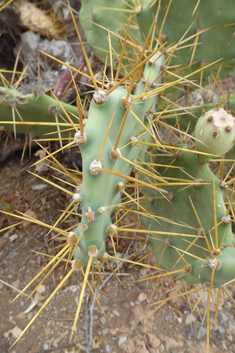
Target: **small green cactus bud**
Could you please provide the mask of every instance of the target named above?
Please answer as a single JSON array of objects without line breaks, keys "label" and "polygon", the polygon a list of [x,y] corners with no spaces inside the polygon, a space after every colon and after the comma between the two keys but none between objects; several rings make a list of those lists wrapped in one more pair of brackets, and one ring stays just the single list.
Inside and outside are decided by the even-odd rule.
[{"label": "small green cactus bud", "polygon": [[235,120],[233,116],[222,108],[209,111],[200,117],[197,122],[195,129],[195,143],[198,151],[208,153],[208,154],[223,155],[229,151],[232,147],[235,142]]}]

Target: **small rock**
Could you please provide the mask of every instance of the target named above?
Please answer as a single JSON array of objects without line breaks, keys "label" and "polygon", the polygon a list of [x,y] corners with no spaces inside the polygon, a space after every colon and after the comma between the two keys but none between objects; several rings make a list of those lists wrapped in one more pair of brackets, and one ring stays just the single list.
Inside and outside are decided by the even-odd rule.
[{"label": "small rock", "polygon": [[13,286],[18,289],[20,284],[20,279],[16,279],[18,280],[12,282],[12,286]]},{"label": "small rock", "polygon": [[230,339],[231,343],[233,340],[233,336],[232,335],[228,335],[227,337],[229,341]]},{"label": "small rock", "polygon": [[122,304],[122,307],[126,309],[129,309],[130,307],[130,303],[128,301],[124,301]]},{"label": "small rock", "polygon": [[185,321],[186,325],[190,325],[196,321],[196,317],[191,313],[186,316],[186,320]]},{"label": "small rock", "polygon": [[77,292],[79,288],[79,286],[77,285],[71,285],[69,288],[73,293]]},{"label": "small rock", "polygon": [[23,331],[17,326],[16,326],[11,330],[10,331],[12,334],[14,338],[18,338]]},{"label": "small rock", "polygon": [[190,340],[186,340],[186,344],[189,346],[193,345],[192,344],[192,341]]},{"label": "small rock", "polygon": [[183,343],[181,342],[176,341],[175,339],[171,337],[166,336],[164,337],[165,345],[165,350],[166,352],[172,349],[174,349],[179,348],[183,346]]},{"label": "small rock", "polygon": [[221,324],[227,323],[228,319],[228,317],[225,313],[221,312],[220,313],[220,320]]},{"label": "small rock", "polygon": [[205,337],[207,333],[207,329],[203,327],[199,330],[199,331],[197,335],[197,340],[201,340]]},{"label": "small rock", "polygon": [[106,347],[106,352],[110,352],[111,350],[110,346],[107,344]]},{"label": "small rock", "polygon": [[144,293],[140,293],[138,297],[139,298],[137,298],[140,303],[145,301],[147,299],[147,295]]},{"label": "small rock", "polygon": [[158,348],[160,346],[161,342],[156,336],[157,335],[151,334],[153,333],[148,333],[147,337],[148,339],[148,344],[153,348]]},{"label": "small rock", "polygon": [[225,329],[221,326],[219,326],[218,329],[219,333],[221,334],[225,333]]},{"label": "small rock", "polygon": [[135,305],[140,305],[140,301],[138,300],[136,300],[135,303]]},{"label": "small rock", "polygon": [[120,314],[117,310],[113,310],[113,314],[118,317],[120,316]]},{"label": "small rock", "polygon": [[99,319],[102,324],[106,324],[107,323],[107,319],[104,317],[100,317]]},{"label": "small rock", "polygon": [[37,292],[41,294],[45,292],[45,287],[46,289],[45,285],[41,284],[37,289]]},{"label": "small rock", "polygon": [[229,329],[233,332],[231,333],[235,334],[235,322],[234,322],[230,320],[229,319],[228,323]]},{"label": "small rock", "polygon": [[220,340],[224,339],[223,338],[220,333],[218,329],[215,334],[216,337]]},{"label": "small rock", "polygon": [[18,235],[16,234],[12,234],[14,235],[9,236],[9,241],[12,242],[18,238]]},{"label": "small rock", "polygon": [[104,328],[106,329],[102,330],[102,334],[105,335],[108,333],[108,328]]},{"label": "small rock", "polygon": [[184,326],[185,332],[186,332],[188,336],[193,337],[195,332],[194,328],[190,325],[186,325]]},{"label": "small rock", "polygon": [[40,184],[32,186],[32,190],[37,191],[43,190],[43,189],[47,188],[47,185],[45,184]]},{"label": "small rock", "polygon": [[118,344],[120,348],[122,344],[126,341],[127,337],[128,336],[122,336],[121,338],[120,336],[118,343]]},{"label": "small rock", "polygon": [[115,328],[113,329],[109,329],[110,332],[112,336],[115,336],[117,331],[117,329]]},{"label": "small rock", "polygon": [[172,320],[173,319],[173,315],[169,314],[165,317],[166,322],[167,321]]},{"label": "small rock", "polygon": [[180,311],[185,315],[186,315],[191,313],[191,310],[189,308],[185,307],[180,307]]},{"label": "small rock", "polygon": [[21,313],[17,314],[16,318],[19,319],[25,319],[26,316],[24,312],[19,312]]},{"label": "small rock", "polygon": [[142,268],[140,271],[140,275],[143,276],[145,276],[146,275],[148,270],[146,268]]},{"label": "small rock", "polygon": [[[29,216],[29,218],[33,218],[36,219],[37,217],[35,212],[30,209],[28,209],[24,214],[25,216]],[[31,223],[30,221],[24,221],[22,224],[23,228],[27,228]]]},{"label": "small rock", "polygon": [[177,349],[171,349],[170,352],[173,353],[177,353]]},{"label": "small rock", "polygon": [[49,347],[47,343],[43,344],[43,346],[44,350],[48,350]]}]

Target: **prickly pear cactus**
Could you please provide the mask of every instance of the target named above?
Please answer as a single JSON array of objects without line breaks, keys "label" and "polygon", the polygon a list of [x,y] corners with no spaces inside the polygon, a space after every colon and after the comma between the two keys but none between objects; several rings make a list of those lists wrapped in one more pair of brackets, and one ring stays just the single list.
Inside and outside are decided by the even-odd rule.
[{"label": "prickly pear cactus", "polygon": [[0,87],[0,112],[1,124],[6,126],[9,130],[26,134],[28,134],[31,130],[35,136],[41,137],[47,133],[52,133],[51,137],[59,137],[66,138],[71,137],[72,139],[74,128],[71,128],[71,123],[78,126],[79,121],[77,117],[77,107],[65,104],[64,102],[60,102],[53,98],[45,94],[37,98],[34,94],[22,95],[17,90],[12,88]]},{"label": "prickly pear cactus", "polygon": [[[165,60],[165,56],[158,51],[147,64],[144,72],[147,82],[142,79],[137,85],[135,91],[135,95],[128,95],[128,91],[122,87],[118,87],[113,89],[116,83],[111,83],[113,91],[109,94],[109,90],[99,90],[95,92],[89,111],[88,120],[84,129],[83,137],[80,132],[75,135],[75,141],[79,144],[81,152],[83,164],[83,181],[79,193],[74,195],[79,202],[82,209],[82,219],[80,224],[75,231],[77,236],[80,240],[73,258],[80,260],[86,266],[90,255],[89,247],[96,248],[95,257],[99,256],[105,253],[105,238],[109,235],[117,235],[116,225],[112,223],[110,216],[113,212],[115,207],[121,203],[121,194],[124,190],[125,181],[136,162],[136,160],[141,151],[136,145],[137,141],[145,143],[151,141],[150,131],[147,127],[149,123],[148,117],[150,107],[152,115],[158,98],[157,96],[149,99],[138,99],[138,95],[146,89],[148,92],[154,89],[152,84],[156,77],[160,77],[161,67]],[[119,133],[121,126],[122,128],[120,139],[117,145]],[[100,158],[98,158],[98,153],[102,150]]]},{"label": "prickly pear cactus", "polygon": [[165,187],[166,194],[144,188],[150,199],[147,210],[155,214],[156,218],[149,227],[149,218],[142,216],[142,224],[149,230],[150,240],[155,252],[155,256],[160,268],[170,271],[178,270],[176,276],[183,277],[191,283],[209,283],[215,288],[222,286],[231,280],[235,279],[234,260],[235,251],[234,246],[235,241],[232,231],[230,214],[224,202],[224,191],[227,185],[213,174],[207,162],[210,156],[205,154],[224,154],[235,142],[233,129],[234,117],[223,109],[215,110],[205,113],[198,121],[195,133],[195,141],[199,154],[185,146],[179,146],[179,150],[168,151],[156,152],[156,162],[161,165],[160,172],[169,182],[169,186]]},{"label": "prickly pear cactus", "polygon": [[[134,62],[139,43],[143,44],[149,32],[153,19],[155,19],[159,34],[158,42],[162,43],[167,42],[173,44],[167,53],[171,56],[170,65],[179,65],[180,69],[180,75],[184,75],[191,70],[195,71],[202,66],[223,58],[223,65],[220,72],[221,77],[226,76],[233,70],[235,62],[233,51],[235,43],[234,33],[235,29],[233,13],[235,8],[234,0],[228,0],[225,7],[223,0],[212,0],[202,1],[192,0],[189,2],[186,0],[176,0],[172,1],[164,0],[160,2],[142,0],[137,3],[134,1],[125,2],[116,0],[111,2],[107,0],[87,0],[82,2],[82,7],[80,13],[80,20],[89,44],[92,49],[99,58],[105,62],[107,54],[109,50],[108,41],[108,31],[110,31],[112,40],[112,44],[117,55],[117,62],[120,55],[123,41],[128,22],[129,16],[132,16],[129,29],[130,35],[128,38],[130,48],[127,61],[130,67],[135,64]],[[211,73],[216,67],[206,68],[203,74],[204,77]]]}]

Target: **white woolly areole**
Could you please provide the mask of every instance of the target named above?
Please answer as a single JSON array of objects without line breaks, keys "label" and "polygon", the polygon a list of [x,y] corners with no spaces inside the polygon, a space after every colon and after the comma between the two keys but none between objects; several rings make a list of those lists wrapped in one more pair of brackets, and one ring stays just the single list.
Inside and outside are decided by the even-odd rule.
[{"label": "white woolly areole", "polygon": [[70,238],[75,235],[77,234],[74,232],[69,232],[68,234],[68,238]]},{"label": "white woolly areole", "polygon": [[143,6],[139,5],[136,9],[135,11],[137,15],[141,13],[143,10]]},{"label": "white woolly areole", "polygon": [[135,136],[132,136],[129,140],[129,141],[131,144],[131,146],[135,146],[137,144],[138,140]]},{"label": "white woolly areole", "polygon": [[117,234],[117,226],[113,224],[109,226],[106,231],[109,235],[113,235]]},{"label": "white woolly areole", "polygon": [[71,262],[71,267],[76,270],[80,270],[83,266],[83,265],[81,261],[77,259],[73,260]]},{"label": "white woolly areole", "polygon": [[79,202],[83,201],[82,200],[82,198],[79,193],[75,193],[73,196],[73,200]]},{"label": "white woolly areole", "polygon": [[231,223],[231,219],[230,215],[224,215],[222,218],[223,223],[226,224],[230,224]]},{"label": "white woolly areole", "polygon": [[123,97],[121,100],[121,103],[124,108],[127,109],[131,103],[131,98],[126,99],[128,98],[127,97]]},{"label": "white woolly areole", "polygon": [[81,190],[82,186],[82,184],[80,184],[76,186],[76,191],[77,193]]},{"label": "white woolly areole", "polygon": [[106,207],[102,206],[100,207],[99,207],[97,211],[98,213],[102,213],[106,211]]},{"label": "white woolly areole", "polygon": [[231,129],[235,124],[235,120],[233,116],[225,110],[223,108],[219,108],[221,109],[216,110],[211,113],[212,112],[208,112],[210,116],[213,116],[213,122],[214,126],[218,127],[222,127],[226,128],[228,125]]},{"label": "white woolly areole", "polygon": [[121,152],[119,148],[115,148],[117,149],[111,151],[110,155],[112,159],[118,159],[122,157],[122,156]]},{"label": "white woolly areole", "polygon": [[95,92],[93,96],[93,99],[95,103],[100,105],[105,103],[107,101],[108,97],[106,94],[106,92],[102,90],[99,90]]},{"label": "white woolly areole", "polygon": [[74,142],[79,145],[83,145],[87,142],[87,138],[84,132],[82,136],[81,133],[81,131],[79,131],[75,133],[74,138]]},{"label": "white woolly areole", "polygon": [[213,268],[218,269],[220,266],[220,261],[218,259],[214,258],[215,259],[211,259],[208,261],[208,265],[212,270]]},{"label": "white woolly areole", "polygon": [[96,175],[100,173],[100,168],[102,168],[102,163],[100,161],[94,160],[90,165],[90,169],[89,169],[91,173],[92,174]]},{"label": "white woolly areole", "polygon": [[220,188],[224,189],[228,188],[228,187],[227,183],[223,180],[220,184],[220,186],[219,184]]},{"label": "white woolly areole", "polygon": [[98,254],[98,250],[96,246],[94,245],[90,245],[92,246],[89,246],[88,250],[88,254],[89,256],[96,257]]},{"label": "white woolly areole", "polygon": [[122,182],[118,182],[116,186],[116,191],[119,192],[123,192],[125,188],[124,187],[124,183]]}]

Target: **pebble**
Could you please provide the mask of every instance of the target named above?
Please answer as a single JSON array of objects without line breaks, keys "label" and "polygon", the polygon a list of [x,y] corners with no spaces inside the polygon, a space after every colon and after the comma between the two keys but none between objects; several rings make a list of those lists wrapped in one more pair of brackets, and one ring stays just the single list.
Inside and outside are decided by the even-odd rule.
[{"label": "pebble", "polygon": [[48,350],[49,347],[47,343],[43,344],[43,346],[44,350]]},{"label": "pebble", "polygon": [[12,285],[13,286],[17,288],[19,288],[20,283],[20,279],[18,279],[16,280],[11,283]]},{"label": "pebble", "polygon": [[221,334],[225,333],[225,329],[221,326],[219,326],[218,329],[220,334]]},{"label": "pebble", "polygon": [[46,288],[45,285],[42,284],[37,288],[37,292],[41,294],[44,293]]},{"label": "pebble", "polygon": [[150,346],[154,348],[158,348],[159,347],[161,343],[160,339],[156,337],[157,336],[151,333],[148,333],[147,338],[148,336],[148,342]]},{"label": "pebble", "polygon": [[199,330],[199,331],[197,335],[197,340],[201,340],[205,337],[207,333],[207,329],[203,327]]},{"label": "pebble", "polygon": [[108,333],[108,328],[104,328],[106,329],[102,330],[102,334],[105,335]]},{"label": "pebble", "polygon": [[113,310],[113,314],[118,317],[120,316],[120,314],[117,310]]},{"label": "pebble", "polygon": [[7,254],[7,258],[10,258],[11,259],[15,257],[15,255],[16,257],[18,253],[14,251],[12,252],[8,255]]},{"label": "pebble", "polygon": [[128,336],[122,336],[121,338],[120,336],[118,343],[118,344],[120,348],[122,344],[126,341],[127,337]]},{"label": "pebble", "polygon": [[84,336],[84,331],[79,329],[78,332],[78,334]]},{"label": "pebble", "polygon": [[140,303],[145,301],[146,299],[147,301],[147,295],[144,293],[140,293],[137,299]]},{"label": "pebble", "polygon": [[109,345],[107,343],[106,348],[106,352],[111,352],[111,349]]},{"label": "pebble", "polygon": [[233,336],[232,335],[228,335],[227,337],[229,341],[230,339],[231,343],[233,340]]},{"label": "pebble", "polygon": [[229,329],[233,332],[231,333],[235,334],[235,322],[234,322],[230,320],[229,319],[228,323]]},{"label": "pebble", "polygon": [[186,325],[190,325],[196,321],[196,317],[191,313],[186,316],[186,320],[185,321]]},{"label": "pebble", "polygon": [[77,285],[71,285],[69,288],[73,293],[77,292],[79,288],[79,286]]},{"label": "pebble", "polygon": [[215,334],[215,335],[219,340],[223,340],[223,338],[220,333],[218,329]]},{"label": "pebble", "polygon": [[169,314],[165,317],[166,322],[167,321],[172,320],[173,319],[173,315]]},{"label": "pebble", "polygon": [[192,313],[191,312],[191,310],[189,308],[185,307],[180,307],[180,310],[184,315]]},{"label": "pebble", "polygon": [[171,353],[177,353],[177,349],[171,349],[171,351],[170,349]]},{"label": "pebble", "polygon": [[115,328],[111,329],[109,329],[110,332],[112,336],[115,336],[117,331],[117,329]]},{"label": "pebble", "polygon": [[129,309],[130,307],[130,303],[128,301],[124,301],[122,304],[122,307],[126,309]]},{"label": "pebble", "polygon": [[140,301],[138,300],[137,299],[134,303],[136,304],[134,305],[140,305]]},{"label": "pebble", "polygon": [[227,323],[228,319],[228,317],[225,313],[221,312],[220,313],[220,320],[221,324]]},{"label": "pebble", "polygon": [[189,346],[193,345],[192,344],[192,341],[190,340],[186,340],[186,344]]},{"label": "pebble", "polygon": [[185,325],[184,328],[185,331],[188,336],[193,337],[195,332],[194,328],[190,325]]},{"label": "pebble", "polygon": [[18,235],[16,234],[12,234],[14,235],[9,236],[9,241],[12,242],[18,238]]},{"label": "pebble", "polygon": [[106,324],[107,323],[107,319],[104,317],[100,317],[99,319],[102,324]]}]

